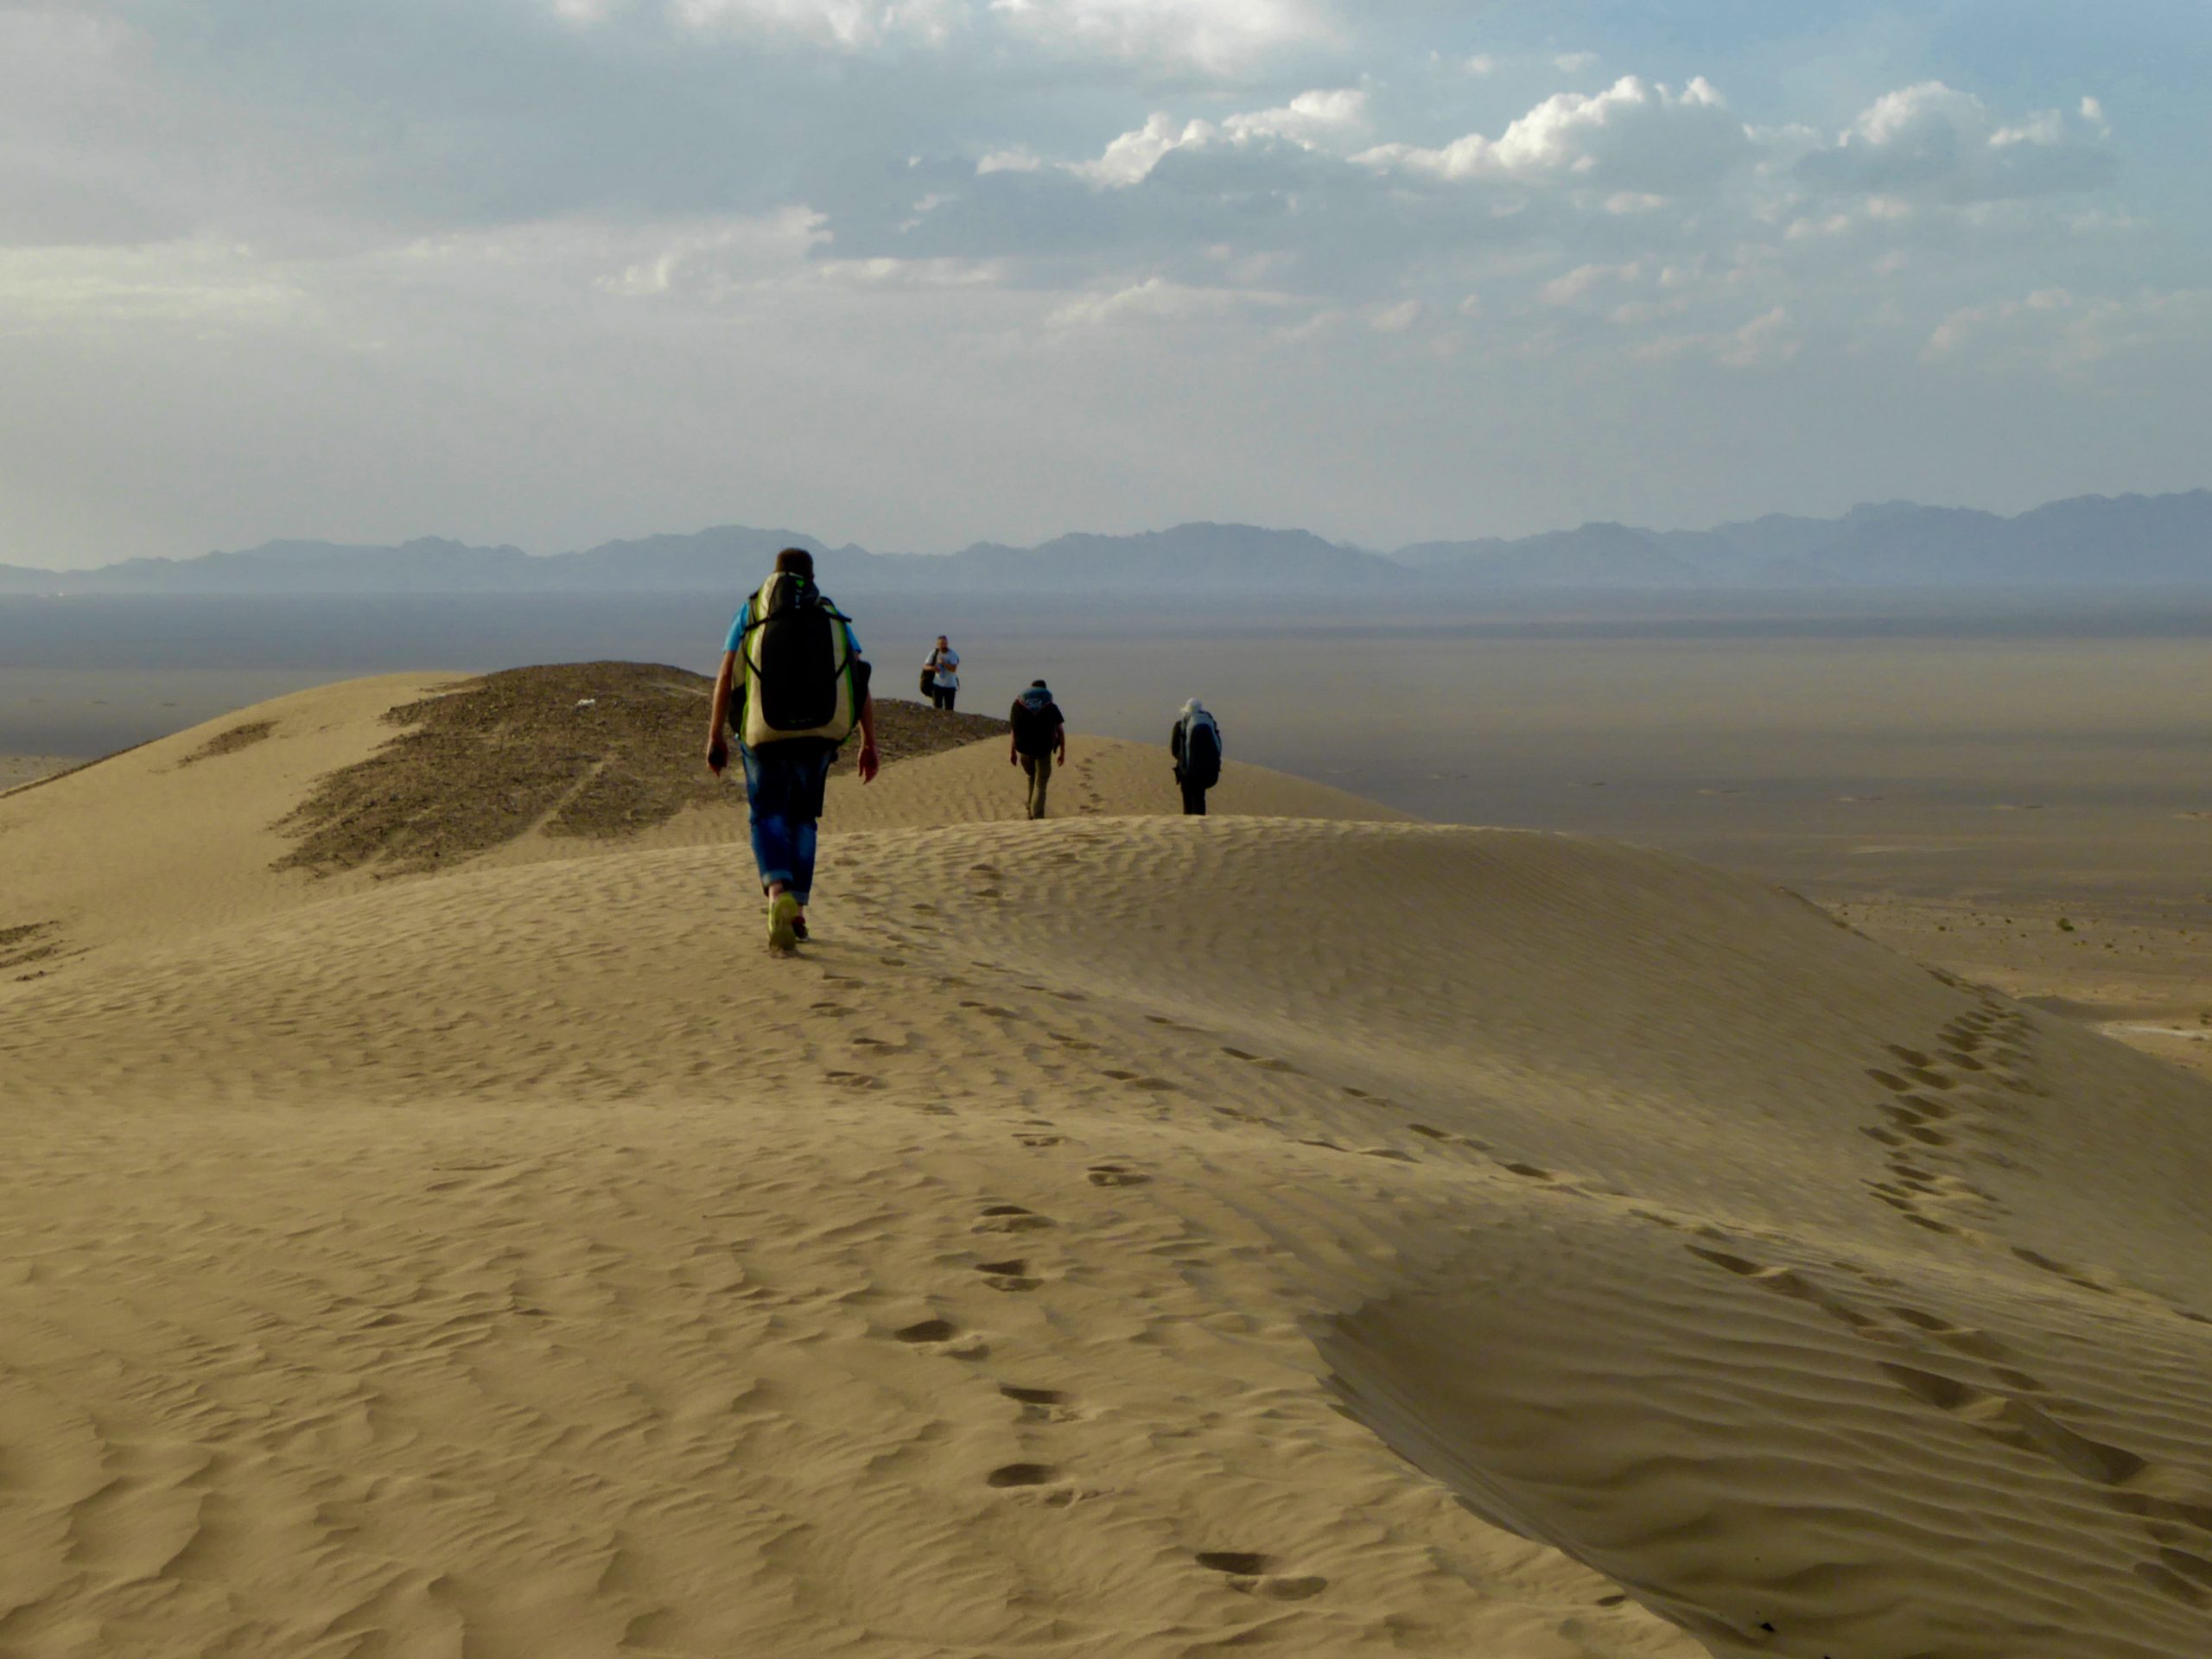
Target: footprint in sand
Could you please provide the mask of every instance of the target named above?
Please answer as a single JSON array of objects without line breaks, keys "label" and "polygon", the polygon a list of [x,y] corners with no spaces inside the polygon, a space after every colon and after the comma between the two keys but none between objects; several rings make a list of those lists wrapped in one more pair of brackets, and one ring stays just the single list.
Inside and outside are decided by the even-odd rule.
[{"label": "footprint in sand", "polygon": [[1016,1233],[1049,1229],[1058,1224],[1050,1218],[1014,1205],[999,1205],[987,1207],[973,1227],[975,1232]]},{"label": "footprint in sand", "polygon": [[1159,1092],[1173,1090],[1179,1086],[1170,1080],[1118,1069],[1102,1070],[1101,1075],[1138,1090]]},{"label": "footprint in sand", "polygon": [[1063,1143],[1065,1138],[1058,1134],[1041,1133],[1021,1133],[1015,1135],[1016,1140],[1021,1146],[1035,1148],[1051,1147]]},{"label": "footprint in sand", "polygon": [[[1262,1070],[1294,1075],[1302,1075],[1295,1066],[1283,1060],[1261,1055],[1233,1046],[1224,1046],[1222,1052]],[[1361,1098],[1368,1098],[1358,1091],[1348,1089],[1344,1092]]]},{"label": "footprint in sand", "polygon": [[2103,1485],[2116,1486],[2138,1478],[2150,1466],[2145,1459],[2125,1449],[2092,1440],[2065,1427],[2040,1408],[1939,1373],[1885,1361],[1878,1368],[1901,1388],[1926,1402],[1960,1417],[1978,1432],[2018,1448],[2036,1452],[2081,1478]]},{"label": "footprint in sand", "polygon": [[2108,1294],[2111,1287],[2087,1276],[2079,1270],[2026,1247],[2014,1246],[2012,1252],[2014,1256],[2029,1265],[2059,1277],[2079,1287]]},{"label": "footprint in sand", "polygon": [[1043,1280],[1028,1273],[1028,1263],[1025,1259],[1015,1258],[976,1264],[976,1270],[986,1275],[986,1283],[992,1288],[1004,1292],[1017,1293],[1034,1290],[1042,1285]]},{"label": "footprint in sand", "polygon": [[[1963,1326],[1909,1304],[1888,1303],[1884,1311],[1912,1331],[1971,1358],[1989,1363],[1988,1376],[2010,1393],[2001,1393],[1921,1365],[1880,1359],[1877,1367],[1890,1381],[1914,1397],[1955,1417],[1978,1434],[2045,1459],[2080,1478],[2109,1488],[2127,1488],[2113,1500],[2128,1513],[2147,1520],[2186,1525],[2212,1538],[2212,1513],[2203,1506],[2175,1503],[2139,1489],[2150,1462],[2131,1451],[2084,1435],[2019,1395],[2051,1396],[2047,1384],[2013,1367],[1993,1363],[2011,1357],[2007,1346],[1986,1332]],[[1867,1337],[1895,1342],[1898,1337],[1880,1328],[1878,1321],[1834,1301],[1796,1269],[1766,1267],[1730,1252],[1691,1245],[1691,1253],[1762,1287],[1807,1300]],[[2157,1571],[2136,1570],[2158,1587],[2196,1605],[2204,1590],[2212,1588],[2212,1576],[2194,1586],[2190,1568],[2166,1559],[2171,1536],[2156,1537],[2164,1545]],[[1872,1284],[1893,1283],[1846,1263],[1838,1263]]]},{"label": "footprint in sand", "polygon": [[1001,1384],[998,1390],[1003,1397],[1020,1406],[1020,1421],[1031,1423],[1066,1423],[1077,1421],[1084,1414],[1073,1405],[1073,1396],[1065,1390]]},{"label": "footprint in sand", "polygon": [[849,1089],[871,1090],[881,1088],[883,1084],[880,1079],[871,1075],[854,1071],[832,1070],[824,1072],[826,1080]]},{"label": "footprint in sand", "polygon": [[1234,1589],[1274,1600],[1300,1601],[1317,1596],[1325,1590],[1329,1580],[1319,1575],[1281,1575],[1272,1573],[1273,1559],[1262,1553],[1235,1551],[1205,1551],[1194,1553],[1198,1564],[1228,1577]]},{"label": "footprint in sand", "polygon": [[1102,1187],[1116,1187],[1148,1184],[1153,1177],[1120,1165],[1106,1164],[1090,1167],[1087,1173],[1090,1184]]},{"label": "footprint in sand", "polygon": [[986,1484],[993,1488],[1006,1489],[1034,1487],[1050,1484],[1059,1478],[1059,1471],[1052,1465],[1029,1462],[1018,1462],[1002,1465],[992,1471],[986,1478]]},{"label": "footprint in sand", "polygon": [[978,1361],[989,1357],[989,1345],[979,1337],[966,1335],[950,1320],[931,1318],[892,1332],[894,1339],[910,1345],[929,1348],[947,1357],[967,1361]]},{"label": "footprint in sand", "polygon": [[[1902,1066],[1904,1073],[1878,1067],[1866,1067],[1866,1074],[1892,1096],[1877,1107],[1887,1121],[1884,1125],[1862,1127],[1862,1133],[1891,1151],[1887,1161],[1893,1180],[1866,1183],[1879,1201],[1897,1211],[1905,1221],[1939,1234],[1957,1234],[1963,1230],[1925,1213],[1924,1203],[1946,1204],[2001,1216],[2005,1206],[1993,1195],[1948,1170],[1919,1167],[1913,1157],[1937,1166],[1963,1158],[1996,1167],[2011,1167],[2011,1160],[1987,1147],[1961,1148],[1959,1135],[1985,1140],[2004,1135],[2003,1116],[2012,1109],[1990,1091],[1992,1085],[2018,1092],[2039,1093],[2021,1070],[2033,1063],[2025,1051],[2007,1046],[1980,1059],[1966,1046],[1979,1051],[1996,1017],[1965,1015],[1944,1027],[1934,1052],[1891,1043],[1886,1050]],[[2019,1029],[2026,1026],[2018,1016],[2005,1016]]]}]

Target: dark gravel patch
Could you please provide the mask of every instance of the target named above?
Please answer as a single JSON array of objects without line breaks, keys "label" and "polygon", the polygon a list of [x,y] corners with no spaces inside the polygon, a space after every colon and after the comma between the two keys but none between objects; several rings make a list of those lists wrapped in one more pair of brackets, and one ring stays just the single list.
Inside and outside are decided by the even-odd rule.
[{"label": "dark gravel patch", "polygon": [[[687,807],[730,799],[703,765],[706,715],[712,680],[669,665],[603,662],[519,668],[461,683],[445,694],[391,709],[384,718],[408,729],[363,762],[331,774],[280,824],[298,843],[276,866],[331,874],[374,865],[395,874],[439,868],[493,849],[540,825],[550,835],[613,839],[663,823]],[[933,710],[915,702],[877,699],[878,746],[886,766],[1007,733],[1005,721]],[[838,755],[836,771],[849,770],[858,746],[854,741]]]},{"label": "dark gravel patch", "polygon": [[271,719],[241,724],[220,733],[178,764],[184,766],[235,753],[266,740],[276,729],[276,722]]},{"label": "dark gravel patch", "polygon": [[51,958],[58,954],[60,947],[54,922],[39,922],[0,927],[0,970],[10,969]]}]

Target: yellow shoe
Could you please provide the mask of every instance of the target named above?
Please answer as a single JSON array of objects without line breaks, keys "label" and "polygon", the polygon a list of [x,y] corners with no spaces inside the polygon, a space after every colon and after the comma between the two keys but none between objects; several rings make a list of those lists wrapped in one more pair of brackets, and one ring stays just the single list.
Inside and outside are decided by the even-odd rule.
[{"label": "yellow shoe", "polygon": [[767,942],[770,950],[785,953],[795,950],[798,942],[796,925],[801,908],[797,897],[787,892],[775,896],[769,903]]}]

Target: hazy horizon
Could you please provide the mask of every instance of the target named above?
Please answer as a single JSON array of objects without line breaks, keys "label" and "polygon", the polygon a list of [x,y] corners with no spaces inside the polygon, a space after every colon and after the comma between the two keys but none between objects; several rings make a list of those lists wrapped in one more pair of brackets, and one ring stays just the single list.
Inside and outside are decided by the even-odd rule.
[{"label": "hazy horizon", "polygon": [[[1641,546],[1650,588],[1678,587],[1685,572],[1717,584],[1819,589],[1840,582],[1897,586],[2001,588],[2007,577],[2092,586],[2205,582],[2212,571],[2212,489],[2161,494],[2090,495],[2042,503],[2014,517],[1912,502],[1861,503],[1837,518],[1777,514],[1688,531],[1595,521],[1522,538],[1471,537],[1393,546],[1326,540],[1303,528],[1195,520],[1119,537],[1074,529],[1027,549],[977,540],[943,551],[868,548],[799,528],[724,524],[690,531],[663,530],[576,550],[538,550],[428,535],[392,545],[274,537],[245,547],[66,568],[26,566],[0,558],[0,585],[26,594],[22,575],[87,576],[154,565],[179,570],[228,559],[272,558],[306,571],[344,556],[395,556],[377,591],[448,591],[422,556],[499,556],[550,563],[591,561],[593,588],[623,591],[618,562],[625,556],[650,566],[635,591],[671,591],[702,573],[697,554],[761,557],[783,540],[891,564],[989,556],[995,577],[1011,574],[998,555],[1089,552],[1091,569],[1116,555],[1154,559],[1172,543],[1184,569],[1198,574],[1198,561],[1230,556],[1255,589],[1314,573],[1300,569],[1317,550],[1387,562],[1421,577],[1497,569],[1495,553],[1543,554],[1541,563],[1512,567],[1502,587],[1634,589],[1637,564],[1622,563],[1621,536]],[[246,587],[282,593],[274,563]],[[1990,533],[2019,537],[1991,565]],[[666,564],[667,555],[688,548],[688,563]],[[1877,562],[1864,577],[1854,569],[1872,554]]]},{"label": "hazy horizon", "polygon": [[[1392,609],[1287,603],[1255,613],[1195,613],[1141,627],[1110,606],[887,597],[856,609],[880,695],[912,699],[917,666],[939,631],[963,652],[962,709],[995,715],[1032,677],[1050,679],[1076,732],[1161,745],[1183,696],[1199,695],[1221,717],[1233,758],[1322,781],[1432,819],[1599,834],[1668,849],[1816,890],[1946,892],[1971,862],[1976,890],[2044,884],[2096,890],[2109,906],[2195,897],[2212,793],[2201,760],[2212,747],[2212,716],[2193,694],[2212,635],[2212,600],[1926,605],[1923,596],[1861,596],[1852,605],[1777,614],[1753,605]],[[0,603],[0,752],[92,757],[308,686],[370,673],[429,669],[467,674],[546,661],[643,659],[712,674],[734,595],[381,597],[335,607],[311,599],[135,598]]]}]

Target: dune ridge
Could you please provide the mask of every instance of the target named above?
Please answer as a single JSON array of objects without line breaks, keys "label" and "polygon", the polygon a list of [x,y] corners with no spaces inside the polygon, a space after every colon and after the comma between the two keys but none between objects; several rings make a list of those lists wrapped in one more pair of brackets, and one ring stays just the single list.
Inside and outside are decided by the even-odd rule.
[{"label": "dune ridge", "polygon": [[[1049,1655],[1958,1656],[2194,1656],[2212,1624],[2204,1085],[2088,1033],[1893,955],[1790,896],[1678,859],[1584,839],[1411,823],[1300,781],[1235,770],[1205,822],[1158,816],[1173,793],[1156,753],[1077,738],[1059,820],[1027,825],[995,742],[899,764],[874,785],[835,785],[813,946],[796,963],[763,953],[734,802],[603,842],[525,835],[458,868],[416,876],[282,871],[282,819],[319,778],[372,752],[422,678],[302,693],[0,804],[0,921],[49,924],[64,952],[0,980],[9,1351],[0,1358],[0,1649],[12,1653]],[[264,720],[265,738],[180,768],[222,730]]]}]

